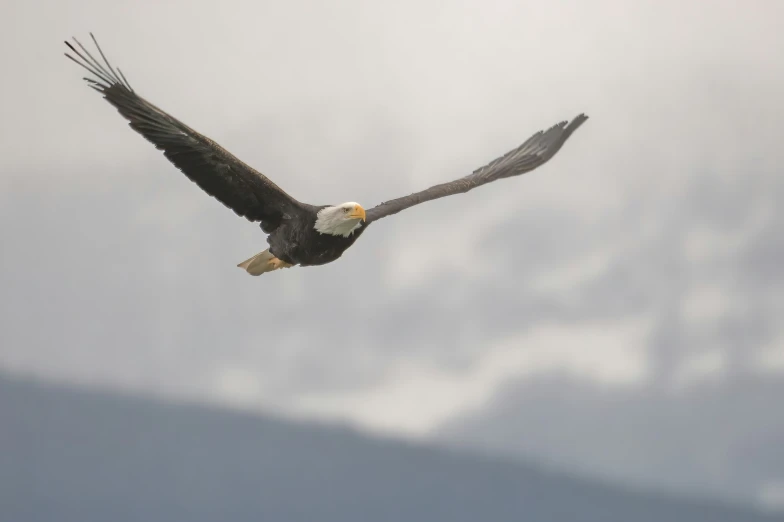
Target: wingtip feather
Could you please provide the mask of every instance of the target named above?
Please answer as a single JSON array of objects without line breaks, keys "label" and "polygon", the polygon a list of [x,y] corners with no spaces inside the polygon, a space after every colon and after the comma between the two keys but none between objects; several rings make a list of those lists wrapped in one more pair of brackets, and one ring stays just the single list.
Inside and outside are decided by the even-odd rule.
[{"label": "wingtip feather", "polygon": [[88,33],[100,55],[102,62],[96,59],[76,37],[71,38],[78,46],[82,52],[78,50],[67,40],[63,41],[66,45],[79,59],[75,58],[66,52],[65,56],[72,60],[100,79],[105,85],[98,82],[103,88],[108,89],[116,85],[128,90],[132,93],[134,92],[124,75],[120,69],[115,70],[108,60],[93,33],[92,31]]}]

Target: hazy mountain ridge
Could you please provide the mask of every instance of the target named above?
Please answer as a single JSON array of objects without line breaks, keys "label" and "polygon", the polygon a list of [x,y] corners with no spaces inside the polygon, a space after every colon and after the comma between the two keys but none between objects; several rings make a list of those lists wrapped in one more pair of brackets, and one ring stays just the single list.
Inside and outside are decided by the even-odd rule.
[{"label": "hazy mountain ridge", "polygon": [[437,437],[448,444],[524,460],[532,457],[557,469],[584,470],[595,477],[604,477],[612,483],[634,483],[640,487],[730,499],[746,503],[758,502],[765,485],[780,482],[784,468],[784,411],[777,405],[784,392],[784,381],[778,373],[754,374],[737,371],[720,379],[694,384],[679,390],[663,386],[642,387],[613,393],[565,375],[548,375],[511,381],[498,392],[489,406],[474,414],[453,419],[440,428]]},{"label": "hazy mountain ridge", "polygon": [[254,520],[319,521],[415,520],[432,521],[489,520],[566,521],[756,521],[784,519],[713,503],[682,500],[634,492],[543,471],[533,466],[502,462],[423,445],[373,438],[341,428],[291,422],[203,406],[176,404],[30,382],[0,375],[0,520],[73,522],[143,520],[147,521]]}]

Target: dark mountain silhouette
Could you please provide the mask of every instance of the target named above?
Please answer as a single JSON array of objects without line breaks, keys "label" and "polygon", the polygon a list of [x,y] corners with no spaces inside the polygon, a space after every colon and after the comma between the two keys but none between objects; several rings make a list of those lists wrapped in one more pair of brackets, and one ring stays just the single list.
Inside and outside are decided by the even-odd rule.
[{"label": "dark mountain silhouette", "polygon": [[348,429],[287,421],[202,406],[167,403],[110,393],[73,389],[0,375],[0,521],[18,522],[232,521],[319,522],[419,521],[636,522],[752,522],[783,519],[713,502],[679,499],[632,491],[548,472],[538,468],[418,444],[369,437]]}]

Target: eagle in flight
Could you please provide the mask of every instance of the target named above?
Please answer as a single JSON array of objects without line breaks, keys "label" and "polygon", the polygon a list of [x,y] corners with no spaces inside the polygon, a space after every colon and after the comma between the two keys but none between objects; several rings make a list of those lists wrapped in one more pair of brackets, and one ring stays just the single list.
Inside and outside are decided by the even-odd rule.
[{"label": "eagle in flight", "polygon": [[97,60],[78,40],[73,39],[79,50],[66,40],[66,44],[76,57],[64,54],[95,77],[85,79],[90,87],[98,91],[129,123],[130,127],[162,151],[166,158],[202,189],[239,215],[259,224],[266,235],[269,248],[237,265],[255,277],[277,269],[295,266],[318,266],[337,260],[373,222],[424,202],[469,191],[484,184],[532,171],[553,157],[573,132],[589,118],[582,113],[569,122],[563,121],[544,131],[539,131],[519,146],[466,176],[410,195],[387,201],[367,210],[354,201],[333,205],[312,205],[298,201],[263,174],[249,166],[216,143],[136,94],[120,69],[115,70],[109,63],[94,36],[89,33],[103,62]]}]

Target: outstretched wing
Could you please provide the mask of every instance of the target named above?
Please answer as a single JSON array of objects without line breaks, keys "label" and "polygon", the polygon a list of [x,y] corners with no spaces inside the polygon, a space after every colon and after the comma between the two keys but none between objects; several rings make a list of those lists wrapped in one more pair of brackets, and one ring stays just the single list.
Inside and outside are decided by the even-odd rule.
[{"label": "outstretched wing", "polygon": [[567,125],[566,121],[560,122],[546,131],[539,131],[518,147],[475,171],[469,175],[450,182],[433,186],[427,189],[410,195],[385,202],[367,211],[366,216],[368,223],[397,213],[405,209],[424,202],[468,191],[485,184],[504,178],[520,175],[533,170],[542,165],[552,158],[574,131],[589,118],[581,113]]},{"label": "outstretched wing", "polygon": [[214,142],[163,111],[136,94],[119,69],[115,73],[91,32],[91,37],[103,61],[99,62],[74,38],[76,44],[82,52],[66,41],[67,45],[77,58],[66,52],[66,56],[90,72],[96,78],[85,78],[89,86],[95,89],[127,119],[131,128],[155,145],[173,164],[202,189],[241,216],[251,221],[260,221],[265,232],[270,232],[276,228],[283,214],[303,207],[300,203],[290,196],[264,175],[244,163]]}]

